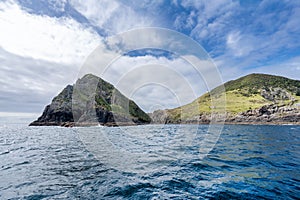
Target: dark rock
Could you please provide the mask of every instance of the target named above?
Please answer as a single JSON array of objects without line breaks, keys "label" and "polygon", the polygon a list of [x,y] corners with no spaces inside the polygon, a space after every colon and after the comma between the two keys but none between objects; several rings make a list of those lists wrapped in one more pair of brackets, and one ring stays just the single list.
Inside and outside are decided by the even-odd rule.
[{"label": "dark rock", "polygon": [[291,106],[281,105],[269,104],[271,105],[266,105],[261,107],[261,108],[253,110],[249,110],[247,111],[234,116],[231,116],[231,118],[226,119],[226,122],[247,123],[255,124],[282,123],[300,123],[300,109],[296,106]]},{"label": "dark rock", "polygon": [[51,104],[46,106],[41,116],[35,121],[30,124],[30,126],[62,126],[66,127],[81,126],[90,126],[99,125],[99,124],[108,126],[127,125],[133,125],[149,123],[151,120],[149,116],[138,107],[136,103],[126,97],[122,94],[109,83],[96,76],[88,74],[76,82],[73,86],[69,85],[57,96],[52,100]]},{"label": "dark rock", "polygon": [[[259,114],[262,115],[270,115],[271,113],[268,108],[268,106],[264,106],[259,109]],[[245,116],[247,116],[246,114]]]}]

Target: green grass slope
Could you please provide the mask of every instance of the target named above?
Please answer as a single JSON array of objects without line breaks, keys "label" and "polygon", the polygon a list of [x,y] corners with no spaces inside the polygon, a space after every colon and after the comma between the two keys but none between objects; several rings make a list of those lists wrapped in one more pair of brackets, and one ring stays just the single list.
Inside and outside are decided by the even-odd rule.
[{"label": "green grass slope", "polygon": [[[232,115],[253,109],[257,109],[265,105],[273,104],[284,105],[292,105],[300,102],[300,80],[294,80],[279,76],[263,74],[251,74],[235,80],[230,81],[224,84],[226,97],[226,111]],[[171,120],[174,121],[181,119],[183,120],[204,114],[210,114],[213,108],[215,113],[219,109],[216,107],[212,107],[212,103],[211,99],[221,94],[221,85],[210,92],[203,95],[191,103],[174,109],[167,110],[168,115]]]}]

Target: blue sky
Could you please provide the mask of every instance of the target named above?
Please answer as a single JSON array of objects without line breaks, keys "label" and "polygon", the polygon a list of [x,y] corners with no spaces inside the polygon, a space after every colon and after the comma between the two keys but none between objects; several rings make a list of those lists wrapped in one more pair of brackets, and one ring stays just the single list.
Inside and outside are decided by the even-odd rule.
[{"label": "blue sky", "polygon": [[[295,79],[300,79],[300,1],[286,0],[247,0],[241,1],[227,0],[199,1],[194,0],[178,1],[146,0],[142,1],[126,0],[115,1],[111,0],[22,0],[5,0],[0,2],[0,79],[1,83],[0,112],[40,112],[65,85],[73,83],[78,77],[79,70],[87,57],[104,39],[115,34],[136,28],[149,27],[156,27],[167,28],[185,34],[199,43],[209,54],[219,69],[223,80],[227,81],[251,73],[267,73],[289,77]],[[150,58],[156,62],[160,61],[165,64],[183,63],[173,57],[171,52],[158,51],[154,52],[149,50],[142,52],[131,52],[124,56],[121,66],[143,63]],[[166,100],[162,107],[173,107],[177,105]],[[138,102],[146,110],[150,109],[151,105],[142,102]],[[206,88],[197,90],[196,95],[202,95]],[[158,91],[153,97],[158,98],[165,91]],[[140,97],[146,95],[139,91]],[[135,97],[137,101],[141,101],[142,98]]]}]

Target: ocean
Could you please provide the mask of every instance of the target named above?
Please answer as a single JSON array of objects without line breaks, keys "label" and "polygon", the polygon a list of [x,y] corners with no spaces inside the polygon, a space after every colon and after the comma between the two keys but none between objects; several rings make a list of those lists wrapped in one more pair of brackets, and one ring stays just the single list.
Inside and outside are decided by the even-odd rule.
[{"label": "ocean", "polygon": [[28,127],[26,119],[13,120],[2,117],[0,124],[0,199],[168,199],[300,199],[300,126],[287,125],[283,126],[261,125],[225,125],[222,132],[217,140],[213,142],[213,148],[206,148],[202,141],[209,129],[209,125],[152,125],[125,127],[91,127],[73,128],[51,127]]}]

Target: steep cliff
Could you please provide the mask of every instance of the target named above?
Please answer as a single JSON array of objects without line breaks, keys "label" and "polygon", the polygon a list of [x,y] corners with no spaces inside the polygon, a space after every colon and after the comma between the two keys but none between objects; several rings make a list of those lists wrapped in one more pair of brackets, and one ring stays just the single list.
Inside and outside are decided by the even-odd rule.
[{"label": "steep cliff", "polygon": [[32,126],[49,126],[53,125],[60,126],[82,126],[97,125],[97,124],[109,126],[146,124],[150,123],[151,119],[146,113],[139,108],[137,104],[123,95],[111,84],[92,74],[87,74],[76,82],[73,86],[69,85],[65,88],[52,100],[51,104],[46,106],[41,116],[35,121],[30,124]]}]

